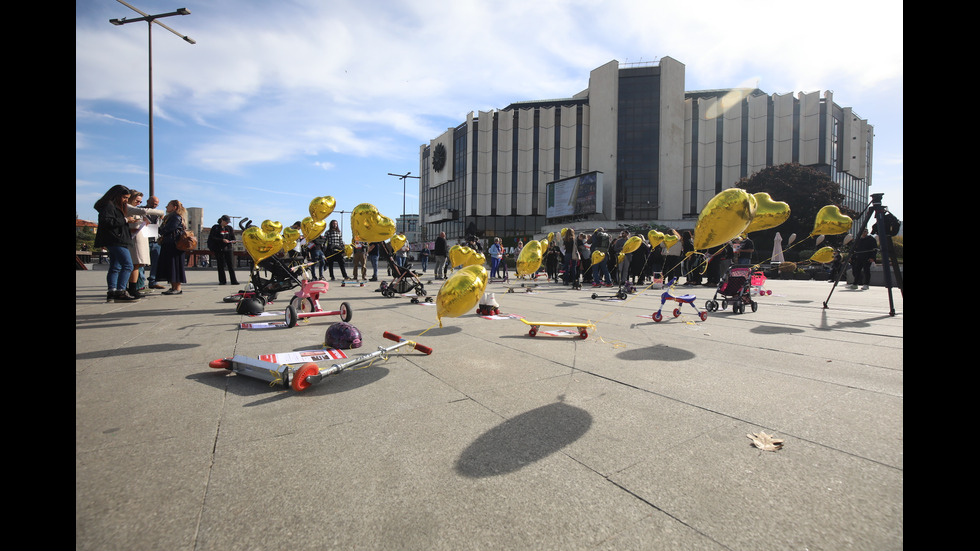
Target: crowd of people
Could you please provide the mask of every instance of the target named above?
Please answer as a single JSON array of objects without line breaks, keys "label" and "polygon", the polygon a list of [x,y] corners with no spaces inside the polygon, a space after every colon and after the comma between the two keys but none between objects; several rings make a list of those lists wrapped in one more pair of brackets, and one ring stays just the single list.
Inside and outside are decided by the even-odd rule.
[{"label": "crowd of people", "polygon": [[[698,285],[717,286],[731,265],[752,265],[754,249],[751,238],[741,237],[700,254],[694,254],[694,238],[691,231],[667,230],[677,241],[669,248],[664,242],[652,247],[646,235],[638,234],[639,246],[627,254],[623,249],[632,236],[626,229],[613,236],[600,227],[589,233],[566,229],[543,251],[542,264],[547,280],[565,285],[603,287],[631,285],[640,286],[653,281],[658,274],[667,282],[690,286]],[[167,289],[162,295],[179,295],[186,280],[186,256],[178,243],[187,231],[187,211],[178,199],[170,201],[163,210],[158,209],[159,199],[151,196],[143,206],[143,193],[117,184],[109,189],[93,206],[98,212],[98,225],[94,246],[106,250],[108,257],[107,302],[126,302],[138,300],[154,289]],[[312,276],[324,279],[324,267],[331,280],[335,280],[335,264],[344,280],[348,279],[345,257],[348,253],[338,220],[331,220],[325,234],[309,242],[301,238],[287,255],[312,265]],[[407,243],[398,251],[393,251],[390,242],[353,241],[352,248],[353,281],[378,282],[379,263],[385,262],[401,268],[409,268]],[[217,261],[218,283],[237,285],[234,252],[236,236],[229,216],[223,214],[209,232],[207,247]],[[853,287],[867,289],[870,282],[870,267],[877,252],[877,242],[865,229],[855,242],[851,265],[854,275]],[[444,231],[436,237],[431,250],[424,246],[418,253],[422,273],[427,272],[430,257],[435,280],[447,279],[453,269],[449,261],[449,244]],[[493,237],[486,252],[491,278],[506,277],[507,255],[519,256],[524,241],[518,239],[513,250],[505,247],[500,237]],[[470,235],[458,242],[483,255],[483,246],[476,236]],[[595,252],[603,252],[603,260],[593,263]],[[169,282],[169,290],[158,282]],[[292,226],[300,230],[300,221]]]},{"label": "crowd of people", "polygon": [[184,270],[186,262],[183,251],[177,247],[177,242],[186,231],[187,211],[179,201],[173,200],[166,205],[165,210],[156,209],[160,201],[155,197],[150,197],[145,206],[141,206],[143,193],[121,185],[114,185],[93,205],[99,216],[94,246],[107,252],[109,264],[107,275],[107,302],[128,302],[140,299],[152,289],[165,289],[158,281],[170,282],[170,288],[161,294],[168,295],[181,294],[181,284],[186,282]]}]

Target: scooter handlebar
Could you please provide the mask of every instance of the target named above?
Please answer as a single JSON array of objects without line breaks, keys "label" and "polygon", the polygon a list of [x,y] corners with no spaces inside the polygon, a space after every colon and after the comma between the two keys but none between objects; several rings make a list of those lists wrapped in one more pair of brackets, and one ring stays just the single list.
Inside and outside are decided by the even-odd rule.
[{"label": "scooter handlebar", "polygon": [[[390,332],[385,331],[383,335],[384,338],[398,342],[408,340],[401,337]],[[414,341],[414,349],[424,353],[427,355],[431,355],[432,349],[426,346],[420,344]]]}]

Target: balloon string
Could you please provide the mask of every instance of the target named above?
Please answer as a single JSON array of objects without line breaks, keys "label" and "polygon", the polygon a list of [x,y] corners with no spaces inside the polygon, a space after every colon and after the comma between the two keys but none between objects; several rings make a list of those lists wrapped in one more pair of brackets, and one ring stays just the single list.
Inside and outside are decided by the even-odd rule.
[{"label": "balloon string", "polygon": [[436,327],[437,324],[440,328],[442,327],[441,317],[438,322],[438,323],[431,326],[419,334],[419,337],[423,335],[428,331]]}]

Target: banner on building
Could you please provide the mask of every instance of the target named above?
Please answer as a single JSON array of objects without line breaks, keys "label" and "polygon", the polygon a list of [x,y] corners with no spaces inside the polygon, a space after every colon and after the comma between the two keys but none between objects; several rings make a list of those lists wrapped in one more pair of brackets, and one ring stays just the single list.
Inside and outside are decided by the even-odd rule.
[{"label": "banner on building", "polygon": [[593,214],[602,211],[602,172],[590,172],[547,184],[547,201],[546,218],[553,218],[569,216]]}]

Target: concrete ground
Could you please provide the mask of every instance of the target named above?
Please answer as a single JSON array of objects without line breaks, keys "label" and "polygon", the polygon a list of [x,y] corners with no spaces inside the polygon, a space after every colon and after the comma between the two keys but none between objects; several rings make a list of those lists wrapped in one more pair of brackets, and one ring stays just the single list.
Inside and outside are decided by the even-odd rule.
[{"label": "concrete ground", "polygon": [[[893,288],[894,316],[886,287],[860,291],[823,282],[769,280],[754,312],[716,311],[702,321],[690,305],[664,305],[665,321],[653,322],[662,290],[648,289],[623,301],[608,298],[615,291],[544,283],[529,293],[491,283],[502,313],[537,321],[593,321],[589,336],[530,334],[517,318],[486,319],[473,312],[438,323],[433,303],[412,303],[409,296],[383,297],[373,286],[333,285],[320,301],[326,311],[347,303],[366,344],[345,353],[352,358],[395,343],[381,337],[386,330],[433,348],[429,356],[406,347],[328,378],[301,392],[208,365],[210,360],[320,348],[334,316],[305,319],[294,328],[240,329],[246,319],[221,299],[242,287],[217,285],[215,271],[190,270],[182,296],[152,295],[134,304],[105,303],[105,271],[76,271],[76,550],[180,549],[615,550],[626,549],[901,549],[903,545],[903,304],[901,291]],[[674,294],[694,293],[698,311],[716,293],[713,287],[677,287]],[[761,451],[748,436],[764,432],[784,441],[779,451]],[[424,285],[434,297],[441,281]]]}]

